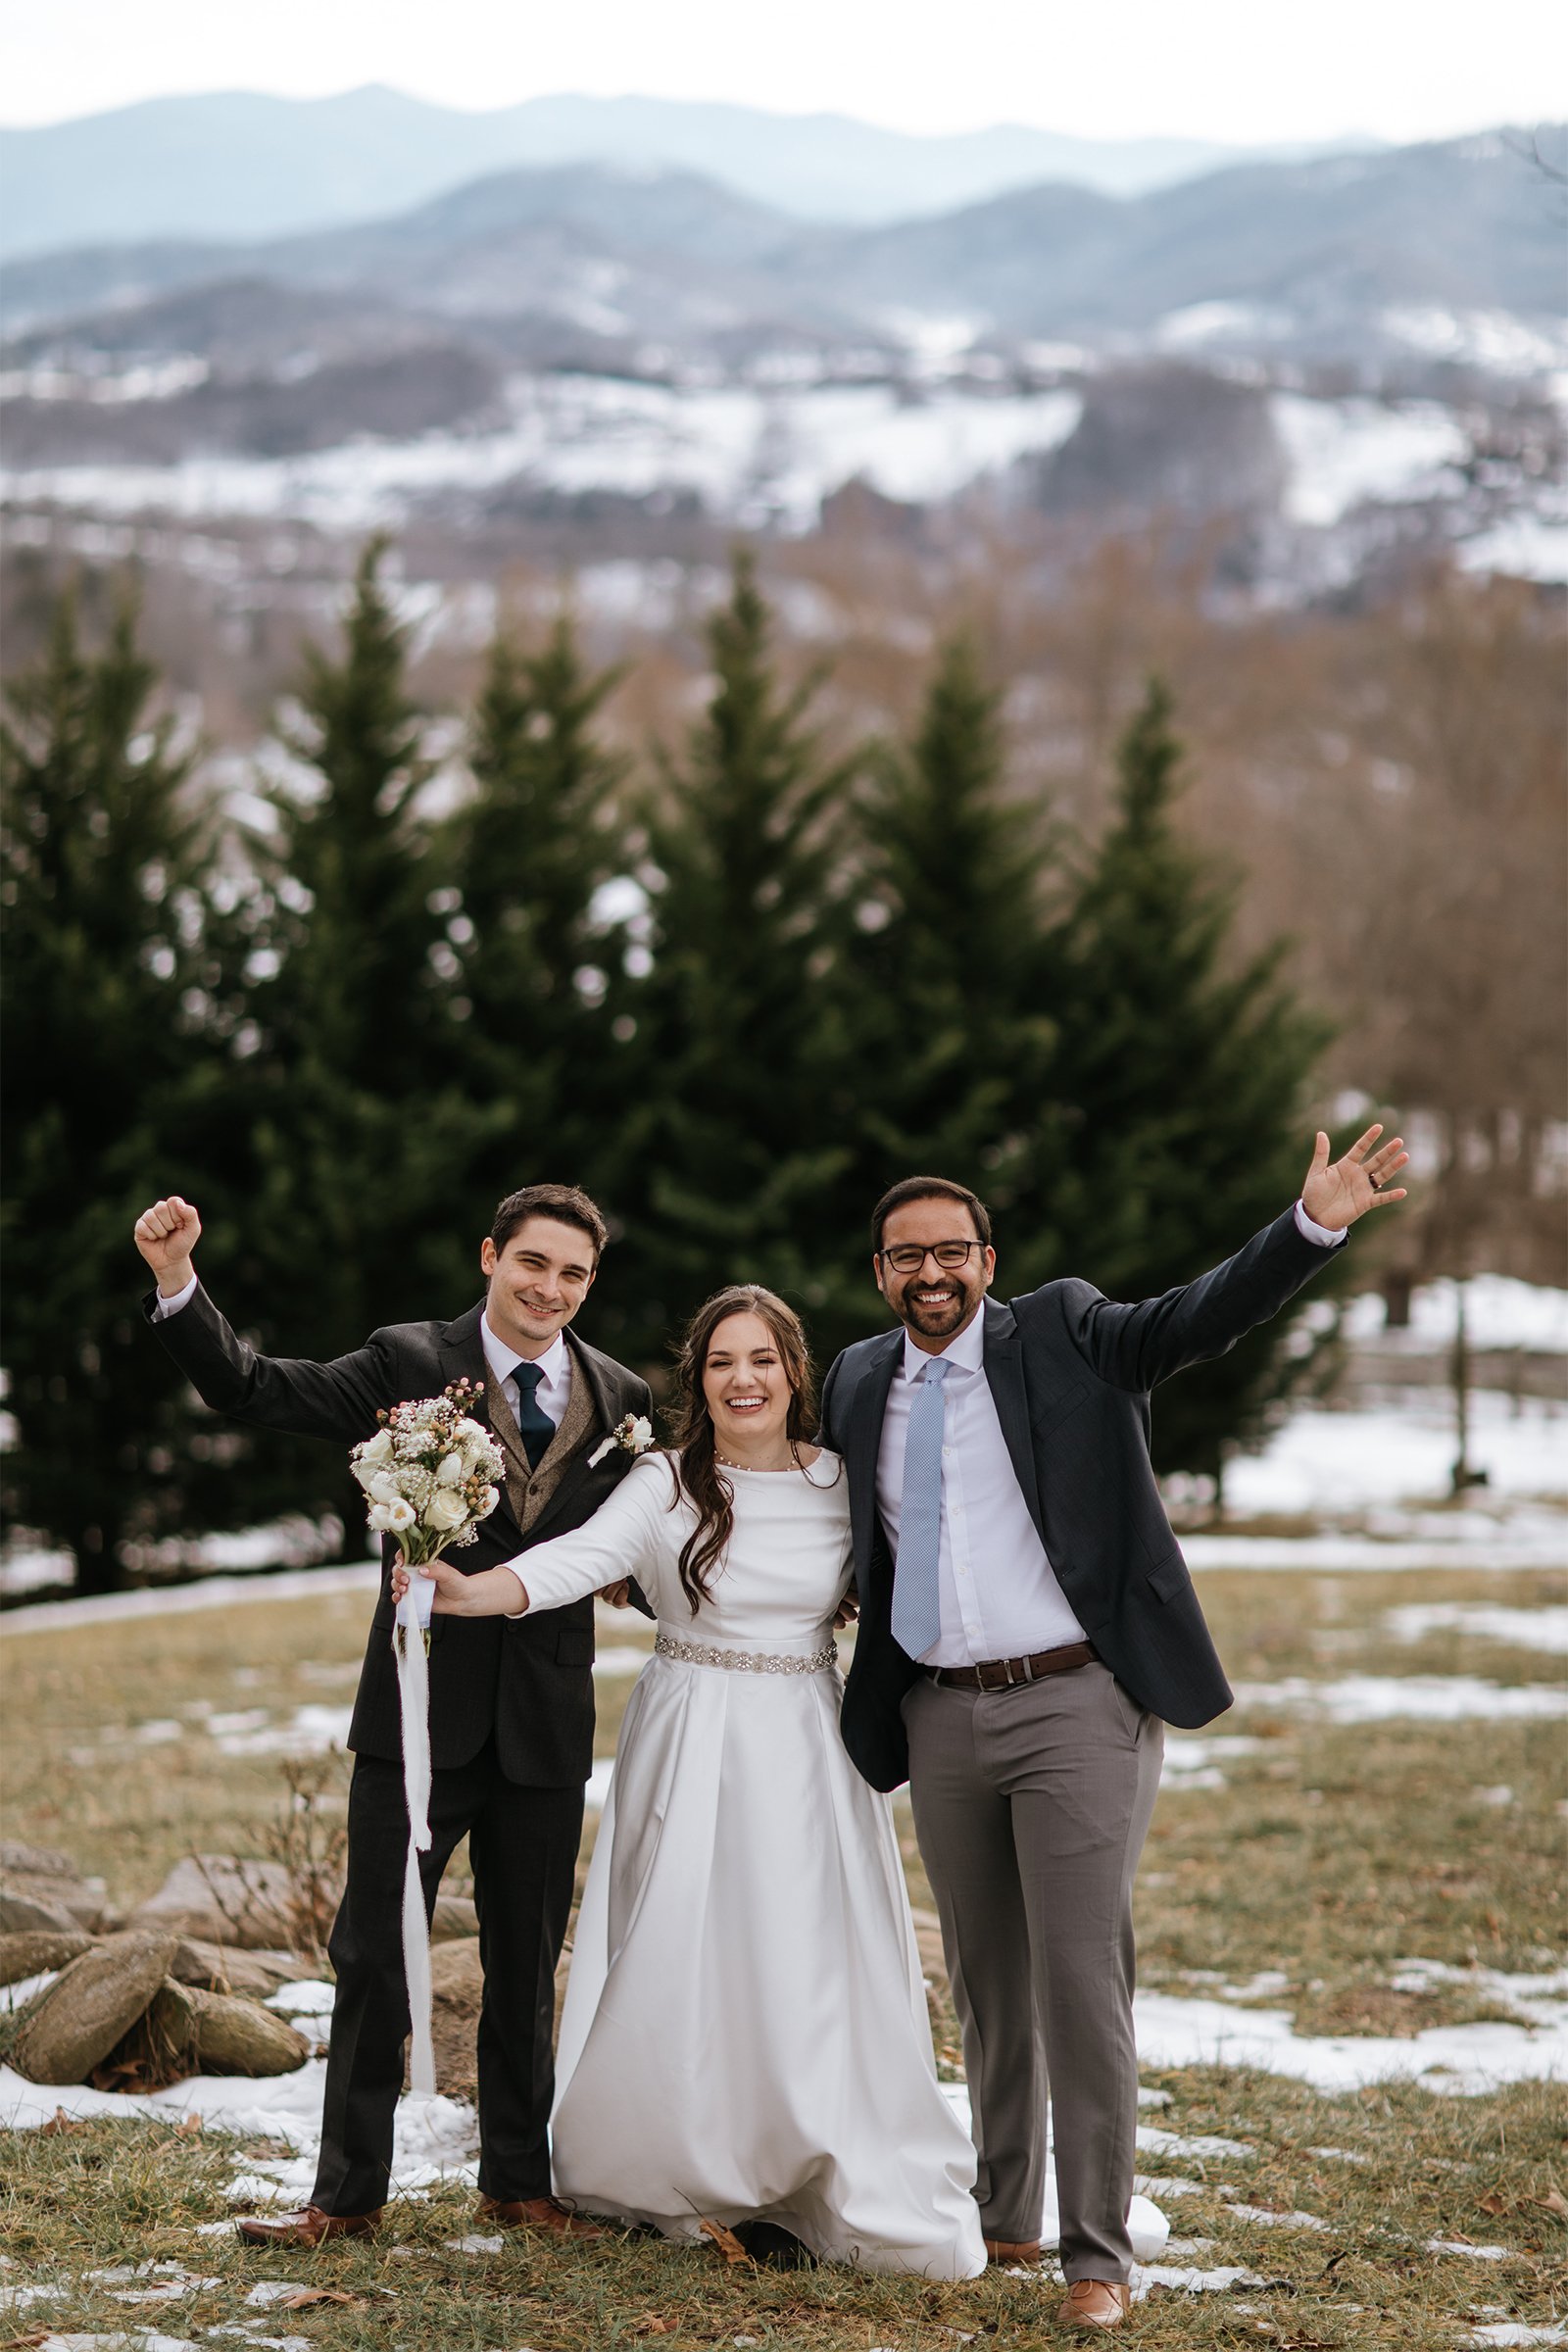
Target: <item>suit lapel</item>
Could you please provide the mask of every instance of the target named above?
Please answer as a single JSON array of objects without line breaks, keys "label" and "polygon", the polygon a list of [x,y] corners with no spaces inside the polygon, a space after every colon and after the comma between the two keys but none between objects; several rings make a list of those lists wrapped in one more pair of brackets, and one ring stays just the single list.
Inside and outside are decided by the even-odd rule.
[{"label": "suit lapel", "polygon": [[[570,1458],[565,1462],[553,1489],[529,1523],[528,1534],[533,1539],[564,1508],[587,1476],[587,1454],[592,1449],[588,1440],[612,1428],[621,1415],[618,1384],[612,1384],[607,1360],[575,1340],[568,1328],[564,1337],[572,1359],[573,1387],[572,1407],[576,1407],[579,1393],[590,1409],[582,1422],[582,1434]],[[580,1419],[580,1409],[567,1408],[574,1424]]]},{"label": "suit lapel", "polygon": [[846,1456],[850,1490],[854,1550],[858,1569],[863,1574],[869,1570],[877,1522],[876,1483],[882,1432],[891,1385],[902,1356],[905,1337],[901,1328],[889,1333],[872,1352],[850,1404],[846,1441]]},{"label": "suit lapel", "polygon": [[984,1309],[984,1368],[1011,1463],[1030,1515],[1044,1544],[1044,1535],[1036,1460],[1022,1361],[1021,1335],[1010,1308],[987,1300]]}]

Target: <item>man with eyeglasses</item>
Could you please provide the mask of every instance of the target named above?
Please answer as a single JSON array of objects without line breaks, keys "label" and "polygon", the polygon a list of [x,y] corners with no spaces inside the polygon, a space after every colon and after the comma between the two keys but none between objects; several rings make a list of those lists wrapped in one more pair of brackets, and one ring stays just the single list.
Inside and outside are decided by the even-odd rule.
[{"label": "man with eyeglasses", "polygon": [[1132,1884],[1159,1784],[1164,1723],[1198,1729],[1232,1703],[1230,1691],[1159,1495],[1149,1453],[1150,1391],[1185,1366],[1219,1355],[1285,1306],[1369,1209],[1400,1200],[1407,1154],[1375,1124],[1334,1164],[1320,1133],[1299,1201],[1218,1268],[1152,1300],[1117,1304],[1083,1280],[1057,1280],[1004,1306],[987,1298],[997,1266],[986,1206],[962,1184],[909,1176],[886,1193],[871,1220],[875,1281],[903,1328],[845,1349],[823,1384],[822,1441],[847,1460],[860,1620],[841,1716],[846,1746],[863,1776],[882,1790],[909,1782],[917,1838],[936,1900],[964,2048],[985,2242],[994,2262],[1038,2260],[1045,2196],[1049,2079],[1067,2322],[1106,2329],[1126,2318],[1137,2110]]}]

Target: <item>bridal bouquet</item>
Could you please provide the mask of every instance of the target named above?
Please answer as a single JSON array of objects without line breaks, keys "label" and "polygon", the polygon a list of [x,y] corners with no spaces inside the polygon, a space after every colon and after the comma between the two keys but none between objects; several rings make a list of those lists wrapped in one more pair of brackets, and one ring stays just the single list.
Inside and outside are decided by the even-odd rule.
[{"label": "bridal bouquet", "polygon": [[351,1449],[351,1470],[368,1497],[369,1529],[397,1536],[404,1558],[411,1567],[423,1565],[446,1550],[473,1542],[479,1523],[497,1507],[504,1457],[489,1434],[466,1410],[481,1393],[476,1385],[460,1379],[439,1396],[379,1410],[377,1434]]},{"label": "bridal bouquet", "polygon": [[[445,1550],[472,1543],[480,1523],[497,1508],[504,1458],[488,1432],[467,1410],[482,1392],[464,1378],[448,1386],[443,1395],[379,1410],[377,1434],[352,1447],[351,1468],[368,1499],[369,1529],[394,1535],[411,1569],[426,1564]],[[405,1790],[410,1826],[403,1894],[403,1940],[412,2031],[411,2086],[416,2094],[434,2095],[432,1987],[427,1920],[418,1856],[432,1846],[428,1813],[432,1783],[427,1650],[432,1583],[416,1578],[396,1613],[393,1640],[399,1689]]]}]

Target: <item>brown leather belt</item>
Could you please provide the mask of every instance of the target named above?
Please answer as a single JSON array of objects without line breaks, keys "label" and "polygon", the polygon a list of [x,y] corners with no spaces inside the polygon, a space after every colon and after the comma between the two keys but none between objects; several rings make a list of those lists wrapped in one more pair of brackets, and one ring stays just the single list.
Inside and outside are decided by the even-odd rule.
[{"label": "brown leather belt", "polygon": [[1048,1677],[1077,1669],[1098,1660],[1098,1652],[1087,1640],[1024,1657],[981,1662],[969,1667],[948,1667],[927,1669],[936,1684],[967,1690],[990,1690],[1029,1684]]}]

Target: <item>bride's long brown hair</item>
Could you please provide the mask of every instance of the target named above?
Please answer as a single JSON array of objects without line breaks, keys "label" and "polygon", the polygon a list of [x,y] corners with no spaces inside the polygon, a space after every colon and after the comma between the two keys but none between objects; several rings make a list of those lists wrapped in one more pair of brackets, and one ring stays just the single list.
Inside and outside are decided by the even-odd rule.
[{"label": "bride's long brown hair", "polygon": [[698,1511],[697,1523],[679,1554],[679,1577],[694,1617],[709,1593],[710,1574],[728,1544],[733,1527],[733,1489],[716,1459],[713,1427],[702,1383],[713,1333],[728,1316],[753,1313],[768,1326],[791,1391],[785,1432],[792,1448],[810,1441],[816,1418],[815,1385],[805,1332],[798,1316],[787,1303],[762,1286],[741,1284],[728,1287],[710,1298],[696,1313],[684,1334],[676,1364],[677,1393],[672,1417],[672,1443],[677,1451],[675,1503],[683,1490]]}]

